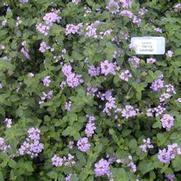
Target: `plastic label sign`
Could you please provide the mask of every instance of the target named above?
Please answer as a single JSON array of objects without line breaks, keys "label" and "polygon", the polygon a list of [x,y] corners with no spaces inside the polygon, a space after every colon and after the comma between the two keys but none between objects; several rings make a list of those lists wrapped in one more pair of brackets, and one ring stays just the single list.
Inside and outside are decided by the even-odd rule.
[{"label": "plastic label sign", "polygon": [[165,52],[165,38],[163,37],[153,37],[149,36],[147,37],[132,37],[131,40],[131,45],[134,49],[136,53],[136,54],[145,55],[163,55]]}]

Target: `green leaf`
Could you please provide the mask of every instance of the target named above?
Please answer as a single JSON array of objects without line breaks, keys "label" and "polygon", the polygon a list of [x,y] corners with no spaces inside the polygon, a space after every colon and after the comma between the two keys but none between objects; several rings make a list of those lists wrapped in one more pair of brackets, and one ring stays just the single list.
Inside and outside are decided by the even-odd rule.
[{"label": "green leaf", "polygon": [[140,162],[140,163],[138,167],[141,172],[143,175],[149,172],[154,169],[154,165],[151,160],[147,160]]},{"label": "green leaf", "polygon": [[181,171],[181,157],[179,156],[178,156],[172,161],[172,165],[174,169],[174,171],[179,172],[177,171]]},{"label": "green leaf", "polygon": [[112,168],[111,171],[112,169],[112,174],[115,181],[129,181],[127,173],[123,168]]}]

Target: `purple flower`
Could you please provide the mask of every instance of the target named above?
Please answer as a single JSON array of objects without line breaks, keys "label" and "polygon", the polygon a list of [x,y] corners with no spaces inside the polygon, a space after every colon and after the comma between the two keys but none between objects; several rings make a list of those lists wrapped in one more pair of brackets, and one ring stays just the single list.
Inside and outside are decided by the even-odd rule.
[{"label": "purple flower", "polygon": [[120,12],[120,15],[125,16],[131,19],[133,17],[133,13],[131,11],[127,10],[124,10]]},{"label": "purple flower", "polygon": [[146,138],[148,139],[143,139],[144,144],[140,145],[140,147],[143,152],[147,152],[149,148],[150,149],[155,147],[151,144],[151,142],[150,138]]},{"label": "purple flower", "polygon": [[140,9],[138,13],[140,16],[143,16],[149,11],[144,7]]},{"label": "purple flower", "polygon": [[25,58],[26,59],[30,59],[30,57],[28,49],[27,49],[24,47],[22,47],[20,51],[21,51],[21,52]]},{"label": "purple flower", "polygon": [[45,76],[42,81],[43,81],[43,85],[47,87],[49,87],[49,86],[51,82],[50,76]]},{"label": "purple flower", "polygon": [[30,128],[29,128],[27,132],[28,132],[28,136],[31,140],[35,141],[40,140],[40,130],[37,128],[32,128],[34,127]]},{"label": "purple flower", "polygon": [[97,176],[101,176],[108,175],[110,172],[109,162],[106,160],[102,159],[100,160],[96,163],[95,164],[95,169],[94,169],[96,177]]},{"label": "purple flower", "polygon": [[107,60],[104,61],[100,63],[102,64],[100,65],[101,69],[101,74],[104,74],[106,76],[109,74],[113,74],[113,76],[116,72],[115,71],[116,67],[114,63],[110,62]]},{"label": "purple flower", "polygon": [[133,20],[132,18],[133,23],[137,25],[138,27],[141,23],[141,19],[137,16],[133,16]]},{"label": "purple flower", "polygon": [[100,69],[98,66],[97,69],[94,65],[90,65],[92,66],[89,66],[88,72],[91,77],[94,77],[99,75],[100,73]]},{"label": "purple flower", "polygon": [[85,133],[87,137],[92,137],[92,135],[93,135],[96,128],[94,120],[95,120],[95,116],[93,120],[90,118],[91,117],[93,116],[91,116],[90,115],[89,120],[87,124],[86,123]]},{"label": "purple flower", "polygon": [[161,105],[156,106],[158,107],[153,108],[153,112],[154,112],[156,117],[157,117],[162,114],[163,114],[166,109],[166,108]]},{"label": "purple flower", "polygon": [[128,61],[134,68],[138,68],[140,64],[140,58],[136,57],[137,56],[133,56],[129,58]]},{"label": "purple flower", "polygon": [[20,3],[25,4],[29,2],[29,0],[19,0]]},{"label": "purple flower", "polygon": [[28,136],[21,146],[20,147],[18,151],[19,155],[30,155],[31,158],[37,157],[40,152],[41,154],[42,150],[43,152],[44,146],[41,142],[40,144],[40,130],[36,128],[30,128],[28,131]]},{"label": "purple flower", "polygon": [[177,143],[173,143],[173,144],[166,146],[168,147],[168,151],[172,160],[173,159],[178,155],[181,155],[181,148]]},{"label": "purple flower", "polygon": [[126,70],[122,72],[119,76],[120,79],[125,81],[128,82],[129,78],[133,77],[132,76],[131,72],[128,70]]},{"label": "purple flower", "polygon": [[56,167],[59,167],[63,165],[63,159],[60,157],[56,155],[54,155],[51,160],[52,161],[52,165]]},{"label": "purple flower", "polygon": [[133,0],[120,0],[121,3],[124,8],[128,8],[131,7],[132,1]]},{"label": "purple flower", "polygon": [[68,86],[72,88],[76,87],[82,83],[83,83],[83,78],[82,80],[81,75],[76,75],[75,73],[72,73],[67,77],[66,81]]},{"label": "purple flower", "polygon": [[41,33],[46,36],[47,36],[50,28],[50,26],[45,24],[39,23],[41,24],[37,24],[36,27],[37,31]]},{"label": "purple flower", "polygon": [[158,28],[153,29],[157,32],[160,33],[162,33],[162,29],[157,27]]},{"label": "purple flower", "polygon": [[85,36],[88,37],[94,38],[98,38],[97,32],[95,31],[97,31],[97,27],[100,25],[100,21],[95,21],[95,22],[89,25],[90,24],[86,24],[85,32]]},{"label": "purple flower", "polygon": [[78,34],[81,26],[81,24],[76,25],[72,24],[67,24],[66,26],[65,33],[66,35],[73,34]]},{"label": "purple flower", "polygon": [[164,114],[161,119],[162,126],[164,129],[165,127],[167,131],[171,131],[170,130],[174,125],[174,119],[171,115],[167,114]]},{"label": "purple flower", "polygon": [[172,50],[168,50],[166,54],[167,58],[171,58],[173,55],[173,51]]},{"label": "purple flower", "polygon": [[177,3],[174,7],[175,12],[180,12],[181,10],[181,3]]},{"label": "purple flower", "polygon": [[62,71],[65,76],[69,76],[72,72],[72,66],[67,64],[66,64],[62,67]]},{"label": "purple flower", "polygon": [[0,138],[0,151],[4,151],[3,152],[7,151],[10,147],[10,145],[8,145],[5,143],[5,139],[1,137]]},{"label": "purple flower", "polygon": [[73,174],[70,174],[66,176],[65,181],[71,181],[72,175]]},{"label": "purple flower", "polygon": [[161,101],[159,102],[164,102],[170,98],[172,96],[168,93],[164,93],[162,95],[161,93],[159,100]]},{"label": "purple flower", "polygon": [[116,105],[115,98],[111,96],[107,101],[103,110],[103,112],[107,113],[110,117],[111,113],[110,111],[115,108],[116,108]]},{"label": "purple flower", "polygon": [[117,2],[114,0],[109,0],[109,1],[106,7],[110,12],[115,13],[119,11],[119,6],[118,2]]},{"label": "purple flower", "polygon": [[167,179],[170,181],[176,180],[174,179],[176,178],[174,174],[166,174],[165,177]]},{"label": "purple flower", "polygon": [[164,81],[160,78],[156,79],[156,80],[152,82],[152,84],[150,88],[155,92],[157,92],[161,90],[164,86]]},{"label": "purple flower", "polygon": [[5,118],[4,123],[5,123],[7,128],[11,128],[12,124],[12,119],[8,118]]},{"label": "purple flower", "polygon": [[126,105],[124,109],[122,109],[121,113],[122,111],[122,117],[126,118],[127,119],[133,117],[135,117],[137,115],[137,111],[134,107],[130,105]]},{"label": "purple flower", "polygon": [[39,49],[40,52],[43,53],[47,50],[51,49],[50,48],[50,46],[45,42],[41,42]]},{"label": "purple flower", "polygon": [[168,93],[172,95],[177,93],[176,92],[174,86],[171,84],[167,84],[169,85],[165,85],[166,91]]},{"label": "purple flower", "polygon": [[60,21],[61,17],[59,16],[58,15],[58,11],[51,11],[53,12],[46,13],[44,17],[43,16],[43,20],[47,23],[46,24],[51,26],[52,24]]},{"label": "purple flower", "polygon": [[154,64],[156,61],[156,59],[154,58],[147,58],[146,60],[147,64]]},{"label": "purple flower", "polygon": [[158,156],[158,160],[163,163],[167,163],[165,164],[170,163],[171,160],[169,152],[164,148],[163,150],[159,150]]},{"label": "purple flower", "polygon": [[80,0],[72,0],[72,3],[77,4],[78,4],[82,1]]},{"label": "purple flower", "polygon": [[65,110],[70,111],[71,110],[72,102],[70,101],[67,102],[66,101],[64,106]]},{"label": "purple flower", "polygon": [[90,144],[87,137],[82,137],[84,138],[80,138],[77,143],[78,149],[83,152],[85,152],[89,151],[90,147]]}]

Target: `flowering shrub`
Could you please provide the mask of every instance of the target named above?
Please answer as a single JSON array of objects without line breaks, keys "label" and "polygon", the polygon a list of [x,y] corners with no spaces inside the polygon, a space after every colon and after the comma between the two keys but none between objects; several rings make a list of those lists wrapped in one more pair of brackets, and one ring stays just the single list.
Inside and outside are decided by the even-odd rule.
[{"label": "flowering shrub", "polygon": [[[37,0],[1,0],[0,5],[0,115],[1,122],[0,131],[0,180],[31,181],[39,180],[46,181],[54,180],[61,181],[144,181],[181,180],[181,90],[179,86],[181,79],[181,53],[180,49],[181,43],[181,23],[180,18],[181,4],[176,1],[116,0],[97,1],[89,0]],[[165,55],[141,56],[135,55],[134,47],[129,43],[132,36],[164,36],[166,40],[166,51]]]}]

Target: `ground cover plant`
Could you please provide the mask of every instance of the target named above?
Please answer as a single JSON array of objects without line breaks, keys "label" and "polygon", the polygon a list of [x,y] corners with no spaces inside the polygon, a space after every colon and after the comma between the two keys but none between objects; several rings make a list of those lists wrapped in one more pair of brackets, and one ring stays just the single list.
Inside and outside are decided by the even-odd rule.
[{"label": "ground cover plant", "polygon": [[[0,136],[0,180],[26,181],[95,181],[148,181],[181,180],[181,90],[180,86],[181,78],[181,3],[176,0],[81,0],[1,0],[0,5]],[[132,36],[162,36],[166,38],[166,51],[164,55],[141,56],[135,55],[135,47],[131,45],[130,40]]]}]

